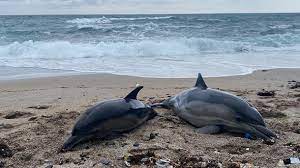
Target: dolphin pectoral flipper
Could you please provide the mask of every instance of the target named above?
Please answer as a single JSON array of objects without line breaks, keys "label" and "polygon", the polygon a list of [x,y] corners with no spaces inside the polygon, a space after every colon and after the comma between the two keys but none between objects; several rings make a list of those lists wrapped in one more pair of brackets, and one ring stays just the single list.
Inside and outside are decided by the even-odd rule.
[{"label": "dolphin pectoral flipper", "polygon": [[215,134],[220,132],[221,130],[220,126],[214,125],[210,125],[206,126],[203,127],[199,128],[198,127],[195,131],[198,133],[203,134]]}]

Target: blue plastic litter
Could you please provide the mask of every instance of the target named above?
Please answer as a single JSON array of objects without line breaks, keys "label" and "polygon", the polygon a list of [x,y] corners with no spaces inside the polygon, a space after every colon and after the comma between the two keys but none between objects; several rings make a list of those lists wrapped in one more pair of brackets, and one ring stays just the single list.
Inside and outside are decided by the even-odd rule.
[{"label": "blue plastic litter", "polygon": [[247,139],[252,139],[252,137],[250,133],[245,133],[244,137]]}]

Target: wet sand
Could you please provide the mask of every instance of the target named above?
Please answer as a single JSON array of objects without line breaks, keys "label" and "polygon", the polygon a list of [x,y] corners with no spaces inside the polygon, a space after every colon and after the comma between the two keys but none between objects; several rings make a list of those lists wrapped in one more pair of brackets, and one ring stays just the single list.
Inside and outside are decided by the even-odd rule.
[{"label": "wet sand", "polygon": [[[296,81],[300,81],[300,69],[277,69],[273,70],[257,71],[248,75],[211,78],[206,79],[208,86],[232,93],[246,99],[258,109],[264,117],[268,127],[276,133],[279,137],[275,144],[266,144],[259,140],[248,140],[242,137],[225,133],[214,135],[206,135],[195,133],[193,127],[182,121],[169,110],[156,109],[159,115],[134,131],[123,136],[109,140],[93,140],[77,146],[73,151],[65,153],[59,152],[60,147],[69,135],[77,117],[86,109],[100,101],[124,97],[137,83],[146,87],[139,93],[139,99],[146,103],[159,102],[177,93],[194,85],[196,79],[169,79],[145,78],[104,74],[80,75],[27,79],[0,81],[0,148],[4,149],[0,154],[0,166],[9,167],[44,167],[48,166],[59,167],[126,167],[124,160],[128,160],[132,167],[151,167],[160,159],[168,160],[173,167],[225,167],[253,166],[264,167],[277,167],[279,161],[292,157],[300,157],[300,88],[294,88]],[[257,93],[263,89],[276,92],[274,96],[258,96]]]}]

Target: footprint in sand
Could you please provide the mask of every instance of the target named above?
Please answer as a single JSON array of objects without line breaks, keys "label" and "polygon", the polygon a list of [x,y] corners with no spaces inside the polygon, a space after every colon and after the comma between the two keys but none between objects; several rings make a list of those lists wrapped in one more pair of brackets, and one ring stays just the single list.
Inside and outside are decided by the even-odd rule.
[{"label": "footprint in sand", "polygon": [[3,117],[6,119],[10,119],[25,118],[30,117],[34,115],[34,114],[28,112],[14,111],[13,112],[9,112],[8,114]]},{"label": "footprint in sand", "polygon": [[39,109],[37,110],[47,109],[51,107],[48,105],[38,105],[36,106],[31,106],[27,108],[34,109]]}]

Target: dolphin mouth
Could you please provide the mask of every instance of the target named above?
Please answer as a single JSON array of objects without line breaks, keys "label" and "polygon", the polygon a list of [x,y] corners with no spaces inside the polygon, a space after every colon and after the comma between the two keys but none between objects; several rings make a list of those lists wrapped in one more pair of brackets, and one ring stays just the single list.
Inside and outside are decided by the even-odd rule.
[{"label": "dolphin mouth", "polygon": [[254,128],[255,128],[256,131],[260,133],[261,133],[269,138],[269,139],[278,138],[278,136],[266,127],[264,126],[259,125],[249,124],[250,125]]},{"label": "dolphin mouth", "polygon": [[163,103],[157,103],[149,105],[152,107],[150,108],[160,108],[171,109],[171,108]]},{"label": "dolphin mouth", "polygon": [[160,103],[156,103],[149,106],[152,108],[160,108],[171,109],[170,101],[172,97],[171,97],[167,99],[166,99]]},{"label": "dolphin mouth", "polygon": [[63,145],[60,150],[60,152],[65,152],[69,151],[75,147],[73,146],[76,146],[82,139],[82,137],[74,136],[70,136]]},{"label": "dolphin mouth", "polygon": [[228,128],[229,130],[233,128],[234,132],[238,132],[248,134],[252,135],[250,136],[253,137],[260,138],[267,142],[275,141],[273,140],[277,138],[278,138],[277,135],[270,130],[266,127],[261,125],[257,125],[249,123],[242,123],[238,124],[234,124],[232,125]]}]

